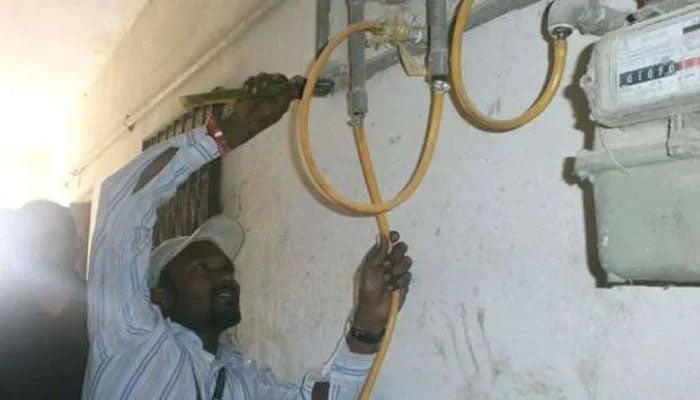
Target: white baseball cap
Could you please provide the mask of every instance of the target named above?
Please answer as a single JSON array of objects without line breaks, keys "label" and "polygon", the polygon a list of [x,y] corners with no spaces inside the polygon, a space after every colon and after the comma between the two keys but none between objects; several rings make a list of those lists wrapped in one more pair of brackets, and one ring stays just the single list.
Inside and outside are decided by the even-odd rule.
[{"label": "white baseball cap", "polygon": [[222,215],[216,215],[204,222],[192,235],[176,237],[163,242],[155,249],[151,252],[150,259],[150,263],[149,278],[148,282],[149,288],[157,287],[159,280],[160,274],[167,264],[192,243],[203,241],[208,241],[216,245],[229,259],[233,263],[243,245],[245,238],[245,233],[241,226],[237,221]]}]

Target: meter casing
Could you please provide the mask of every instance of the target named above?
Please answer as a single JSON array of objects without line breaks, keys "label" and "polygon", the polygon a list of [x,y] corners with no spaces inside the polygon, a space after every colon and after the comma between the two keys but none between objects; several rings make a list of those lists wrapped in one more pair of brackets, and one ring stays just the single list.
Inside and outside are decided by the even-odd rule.
[{"label": "meter casing", "polygon": [[579,82],[588,97],[592,120],[597,123],[593,148],[578,152],[574,168],[578,176],[592,182],[599,262],[610,283],[700,284],[700,113],[700,5],[693,5],[608,34],[595,45],[587,73]]},{"label": "meter casing", "polygon": [[698,110],[699,106],[697,99],[700,94],[700,3],[608,34],[596,44],[587,74],[579,82],[587,95],[594,120],[606,126],[618,126],[659,119]]}]

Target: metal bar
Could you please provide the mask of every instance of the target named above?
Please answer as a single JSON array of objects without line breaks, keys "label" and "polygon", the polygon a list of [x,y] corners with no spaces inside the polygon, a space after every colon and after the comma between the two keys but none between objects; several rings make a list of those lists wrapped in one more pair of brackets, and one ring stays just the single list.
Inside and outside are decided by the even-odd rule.
[{"label": "metal bar", "polygon": [[[469,30],[478,27],[512,11],[523,9],[543,0],[508,0],[506,1],[485,1],[475,5],[472,11],[468,25],[466,29]],[[373,57],[367,61],[366,70],[366,79],[370,79],[376,74],[394,66],[401,62],[396,51],[391,50],[383,54]],[[415,56],[425,54],[427,50],[427,46],[423,45],[409,45],[407,49]]]},{"label": "metal bar", "polygon": [[679,154],[672,157],[668,155],[668,147],[664,144],[661,145],[647,146],[619,149],[611,149],[610,152],[584,150],[577,154],[575,164],[575,171],[576,175],[583,179],[589,179],[594,178],[595,174],[611,170],[620,169],[620,165],[626,168],[631,168],[675,161],[694,158],[695,156],[690,153]]},{"label": "metal bar", "polygon": [[428,0],[426,3],[426,12],[428,24],[429,40],[429,49],[428,58],[430,77],[432,81],[440,80],[441,81],[447,81],[448,73],[448,30],[447,7],[446,0]]},{"label": "metal bar", "polygon": [[[365,33],[358,33],[351,36],[349,41],[350,86],[348,91],[349,101],[349,115],[354,124],[362,121],[368,110],[368,100],[365,86],[366,82],[365,37]],[[358,22],[363,21],[365,17],[365,0],[348,0],[348,23],[351,24]]]},{"label": "metal bar", "polygon": [[[157,212],[157,219],[153,237],[155,247],[166,240],[177,236],[191,234],[204,222],[210,217],[220,211],[220,187],[221,167],[218,160],[204,166],[190,176],[186,182],[177,188],[176,195],[159,208]],[[144,149],[161,142],[169,140],[204,124],[212,108],[209,106],[196,108],[178,118],[149,138],[142,141]]]},{"label": "metal bar", "polygon": [[316,50],[317,54],[321,52],[328,42],[330,35],[330,24],[331,2],[330,0],[317,0],[316,11]]}]

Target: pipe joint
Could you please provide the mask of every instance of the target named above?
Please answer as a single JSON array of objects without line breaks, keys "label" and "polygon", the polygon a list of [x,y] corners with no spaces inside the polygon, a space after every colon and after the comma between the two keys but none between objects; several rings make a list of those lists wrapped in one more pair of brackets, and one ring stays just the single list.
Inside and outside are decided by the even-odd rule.
[{"label": "pipe joint", "polygon": [[446,0],[428,0],[426,3],[428,20],[429,42],[429,49],[428,58],[430,79],[434,81],[444,81],[449,73],[449,69],[448,36],[449,38],[448,28],[447,7]]},{"label": "pipe joint", "polygon": [[626,13],[618,11],[603,5],[599,0],[555,0],[551,5],[549,9],[548,22],[548,30],[551,36],[556,39],[566,32],[572,32],[577,29],[584,33],[602,35],[613,30],[618,29],[626,25]]}]

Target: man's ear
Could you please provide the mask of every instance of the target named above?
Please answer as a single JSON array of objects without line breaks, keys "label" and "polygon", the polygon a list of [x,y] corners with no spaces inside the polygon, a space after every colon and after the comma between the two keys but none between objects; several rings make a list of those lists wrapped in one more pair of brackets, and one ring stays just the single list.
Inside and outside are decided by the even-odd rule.
[{"label": "man's ear", "polygon": [[151,289],[150,294],[151,301],[156,304],[160,307],[163,314],[167,314],[167,313],[172,306],[174,301],[173,297],[171,292],[164,288],[158,287]]}]

